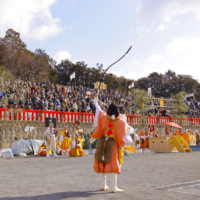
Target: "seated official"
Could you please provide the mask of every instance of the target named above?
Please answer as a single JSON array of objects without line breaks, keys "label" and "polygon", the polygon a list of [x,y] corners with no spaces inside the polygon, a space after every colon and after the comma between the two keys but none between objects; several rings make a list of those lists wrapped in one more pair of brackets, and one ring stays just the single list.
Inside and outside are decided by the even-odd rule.
[{"label": "seated official", "polygon": [[67,150],[65,150],[61,149],[61,143],[58,141],[57,140],[56,147],[56,154],[59,155],[66,155],[67,154]]},{"label": "seated official", "polygon": [[38,151],[38,155],[41,156],[46,156],[47,155],[47,151],[45,142],[39,147]]},{"label": "seated official", "polygon": [[82,142],[81,139],[80,139],[78,134],[76,133],[74,138],[72,138],[71,144],[71,148],[69,154],[70,157],[80,157],[84,156],[84,152],[82,148],[82,144],[81,146]]}]

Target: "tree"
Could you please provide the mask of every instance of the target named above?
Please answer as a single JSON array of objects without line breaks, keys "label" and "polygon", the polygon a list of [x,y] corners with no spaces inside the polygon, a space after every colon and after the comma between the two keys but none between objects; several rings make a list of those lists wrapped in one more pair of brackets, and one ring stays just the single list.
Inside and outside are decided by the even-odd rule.
[{"label": "tree", "polygon": [[13,72],[14,67],[15,69],[16,60],[19,56],[19,52],[23,52],[27,51],[26,46],[26,44],[22,41],[20,37],[20,33],[17,32],[12,29],[8,29],[4,38],[0,38],[0,52],[2,56],[0,58],[0,64],[4,66],[6,69],[12,72]]},{"label": "tree", "polygon": [[158,97],[164,97],[169,98],[172,94],[174,95],[182,91],[186,92],[187,93],[197,93],[196,97],[200,102],[200,86],[198,90],[198,85],[199,85],[198,81],[194,79],[189,75],[182,75],[180,74],[176,75],[176,73],[171,70],[169,70],[164,74],[160,74],[156,72],[151,73],[148,77],[145,77],[140,79],[135,83],[135,87],[139,89],[143,89],[147,91],[148,88],[152,88],[152,92],[153,96]]},{"label": "tree", "polygon": [[[54,68],[58,71],[57,83],[64,85],[66,85],[70,83],[70,75],[74,72],[76,73],[76,85],[81,83],[79,78],[81,75],[82,81],[84,76],[84,71],[85,73],[87,72],[86,67],[87,65],[80,64],[80,62],[78,62],[75,64],[68,60],[64,60]],[[75,79],[71,81],[75,86]]]},{"label": "tree", "polygon": [[171,70],[168,70],[165,74],[166,81],[168,81],[172,80],[176,77],[176,73]]},{"label": "tree", "polygon": [[145,123],[145,119],[147,118],[145,115],[148,110],[150,110],[150,98],[149,100],[148,95],[146,91],[144,90],[132,89],[132,94],[133,92],[134,99],[132,103],[134,104],[134,113],[139,116],[141,116],[142,121],[142,125],[143,127]]},{"label": "tree", "polygon": [[9,71],[7,72],[3,66],[0,66],[0,80],[1,82],[5,80],[10,80],[14,78],[13,74],[10,72]]},{"label": "tree", "polygon": [[171,99],[173,100],[174,107],[173,105],[172,113],[171,113],[173,117],[178,118],[179,118],[179,125],[182,125],[182,120],[183,114],[182,114],[183,112],[188,110],[188,107],[184,101],[185,95],[187,93],[183,92],[181,92],[175,95],[171,95]]},{"label": "tree", "polygon": [[22,41],[20,37],[20,33],[17,32],[12,29],[8,29],[6,32],[5,39],[4,37],[4,42],[6,42],[6,44],[10,42],[12,42],[12,46],[13,44],[12,49],[14,51],[25,51],[26,49],[26,44]]},{"label": "tree", "polygon": [[34,53],[26,49],[26,44],[21,40],[20,35],[19,33],[11,29],[8,29],[4,38],[0,38],[0,65],[4,66],[6,70],[6,71],[10,71],[16,78],[20,78],[23,79],[27,78],[30,80],[35,80],[39,82],[42,80],[43,81],[47,81],[49,80],[55,83],[56,83],[57,76],[57,72],[55,69],[56,62],[47,54],[46,54],[44,50],[38,49],[36,49]]},{"label": "tree", "polygon": [[53,59],[49,57],[49,55],[45,53],[45,50],[37,49],[36,50],[34,53],[35,59],[35,72],[33,77],[38,81],[44,80],[42,81],[48,81],[50,77],[50,71],[51,73],[51,80],[54,80],[54,83],[56,83],[55,80],[56,77],[57,79],[57,74],[54,69],[56,63]]},{"label": "tree", "polygon": [[58,73],[56,69],[55,69],[50,66],[49,67],[49,81],[52,83],[56,84],[57,82],[58,77]]}]

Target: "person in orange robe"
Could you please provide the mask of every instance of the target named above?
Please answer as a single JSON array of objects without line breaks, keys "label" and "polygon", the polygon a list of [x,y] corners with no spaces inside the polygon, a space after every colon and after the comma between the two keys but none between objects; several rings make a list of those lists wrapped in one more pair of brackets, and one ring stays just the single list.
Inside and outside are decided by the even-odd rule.
[{"label": "person in orange robe", "polygon": [[157,135],[155,127],[153,125],[152,129],[153,137],[158,137],[158,135]]},{"label": "person in orange robe", "polygon": [[149,148],[149,134],[150,133],[146,132],[143,134],[145,135],[144,144],[144,148]]},{"label": "person in orange robe", "polygon": [[105,190],[109,189],[106,184],[106,174],[110,172],[111,180],[111,191],[114,192],[123,192],[123,190],[120,190],[117,186],[117,174],[120,174],[121,170],[121,165],[124,159],[120,159],[123,153],[122,149],[125,145],[125,143],[123,139],[126,135],[128,132],[130,128],[127,123],[126,121],[119,117],[119,112],[117,107],[113,104],[111,104],[108,108],[107,113],[103,112],[100,108],[98,104],[98,100],[96,98],[94,101],[96,108],[95,118],[94,125],[96,128],[91,137],[100,140],[102,136],[108,137],[108,123],[112,123],[109,134],[109,138],[110,137],[114,138],[115,142],[112,153],[112,160],[110,163],[106,164],[102,163],[98,163],[96,159],[94,160],[94,164],[93,168],[96,173],[100,173],[102,185],[103,185],[103,189],[101,190]]},{"label": "person in orange robe", "polygon": [[[135,146],[136,148],[138,144],[139,146],[139,142],[140,138],[138,136],[136,140],[135,136],[134,135]],[[137,129],[136,132],[137,136],[139,132],[138,131]]]},{"label": "person in orange robe", "polygon": [[140,148],[145,148],[144,145],[144,135],[145,137],[144,133],[144,129],[142,129],[142,132],[141,130],[139,137],[140,135]]},{"label": "person in orange robe", "polygon": [[170,135],[170,131],[169,133],[168,128],[165,129],[164,137],[168,137]]}]

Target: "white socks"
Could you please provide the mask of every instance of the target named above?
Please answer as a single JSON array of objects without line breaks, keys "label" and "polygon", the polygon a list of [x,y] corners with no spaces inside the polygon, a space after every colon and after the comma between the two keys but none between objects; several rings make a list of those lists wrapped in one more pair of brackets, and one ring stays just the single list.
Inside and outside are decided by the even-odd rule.
[{"label": "white socks", "polygon": [[[111,181],[111,192],[113,193],[120,192],[124,192],[124,190],[119,189],[117,186],[117,173],[110,173]],[[100,173],[101,182],[103,187],[102,190],[108,190],[109,188],[106,183],[106,174],[104,173]]]},{"label": "white socks", "polygon": [[111,181],[111,192],[113,193],[120,192],[124,192],[124,190],[119,189],[117,186],[117,173],[110,173]]},{"label": "white socks", "polygon": [[100,173],[101,182],[103,187],[102,190],[106,190],[110,188],[108,186],[107,188],[106,179],[106,174],[104,173]]}]

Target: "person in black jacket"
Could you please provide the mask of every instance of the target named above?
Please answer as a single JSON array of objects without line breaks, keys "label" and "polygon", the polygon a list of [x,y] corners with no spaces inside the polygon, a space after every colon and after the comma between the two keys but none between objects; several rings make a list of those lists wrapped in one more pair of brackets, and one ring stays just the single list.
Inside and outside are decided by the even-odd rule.
[{"label": "person in black jacket", "polygon": [[14,101],[12,97],[10,97],[8,102],[9,108],[13,108],[14,104]]},{"label": "person in black jacket", "polygon": [[96,111],[94,103],[91,101],[90,102],[90,107],[92,111],[92,113],[95,113],[95,109]]},{"label": "person in black jacket", "polygon": [[85,100],[82,105],[82,110],[81,110],[84,114],[87,110],[87,106]]},{"label": "person in black jacket", "polygon": [[25,109],[29,109],[28,108],[30,109],[30,106],[31,108],[33,104],[29,96],[25,103]]},{"label": "person in black jacket", "polygon": [[41,110],[43,110],[43,109],[45,105],[44,100],[42,100],[39,105],[40,105]]},{"label": "person in black jacket", "polygon": [[39,103],[38,99],[34,97],[33,99],[32,97],[32,103],[34,111],[35,110],[39,110]]}]

